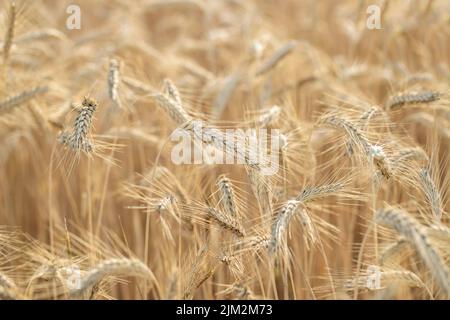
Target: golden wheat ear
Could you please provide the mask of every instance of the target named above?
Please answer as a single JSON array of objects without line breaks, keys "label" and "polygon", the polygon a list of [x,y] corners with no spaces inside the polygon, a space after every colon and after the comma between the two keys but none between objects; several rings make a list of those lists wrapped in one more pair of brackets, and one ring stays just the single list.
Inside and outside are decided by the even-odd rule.
[{"label": "golden wheat ear", "polygon": [[431,91],[424,91],[420,92],[411,92],[401,93],[390,98],[389,99],[386,104],[386,109],[391,110],[402,107],[402,106],[418,104],[423,104],[433,102],[439,100],[441,95],[439,92]]},{"label": "golden wheat ear", "polygon": [[119,99],[119,95],[120,73],[120,60],[116,59],[117,58],[113,58],[109,60],[108,81],[108,91],[109,97],[112,101],[118,105],[120,104]]},{"label": "golden wheat ear", "polygon": [[98,104],[95,100],[85,97],[75,119],[71,133],[67,133],[63,132],[59,138],[60,143],[67,146],[72,150],[77,151],[92,152],[94,148],[94,145],[90,138],[90,132],[92,125],[94,116],[94,112],[96,111]]},{"label": "golden wheat ear", "polygon": [[427,234],[425,227],[407,213],[401,210],[395,209],[381,209],[376,212],[375,221],[378,223],[384,224],[392,228],[407,240],[427,266],[445,295],[450,296],[450,281],[448,268],[441,255],[432,244]]},{"label": "golden wheat ear", "polygon": [[87,272],[81,279],[79,286],[70,291],[70,296],[75,297],[79,297],[92,288],[106,276],[126,276],[141,277],[153,281],[155,278],[151,270],[144,264],[140,261],[135,259],[127,259],[111,259],[100,262]]},{"label": "golden wheat ear", "polygon": [[15,95],[9,97],[1,101],[0,102],[0,115],[6,113],[10,112],[14,109],[45,93],[50,89],[46,86],[38,86],[31,89],[23,91]]}]

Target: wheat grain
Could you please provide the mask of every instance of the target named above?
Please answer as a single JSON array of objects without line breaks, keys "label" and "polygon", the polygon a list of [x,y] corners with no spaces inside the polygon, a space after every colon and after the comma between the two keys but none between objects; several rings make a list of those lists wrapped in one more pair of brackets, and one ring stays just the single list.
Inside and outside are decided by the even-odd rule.
[{"label": "wheat grain", "polygon": [[278,214],[272,227],[271,238],[269,246],[269,252],[273,255],[277,251],[281,244],[283,239],[282,238],[288,227],[290,222],[297,210],[301,202],[297,200],[288,200],[283,206],[280,210],[279,214]]},{"label": "wheat grain", "polygon": [[419,173],[421,183],[425,193],[427,199],[431,206],[432,210],[434,214],[434,218],[438,221],[440,221],[442,217],[442,212],[441,197],[437,187],[434,182],[431,176],[428,168],[422,168]]},{"label": "wheat grain", "polygon": [[321,198],[327,196],[334,194],[342,190],[345,186],[345,184],[341,182],[337,182],[339,183],[335,183],[321,186],[305,187],[303,191],[296,198],[296,200],[301,202],[304,203]]},{"label": "wheat grain", "polygon": [[373,161],[375,165],[378,169],[381,174],[387,179],[389,179],[390,178],[392,174],[390,161],[388,157],[386,155],[381,147],[382,146],[371,145],[370,149],[370,153],[373,159]]},{"label": "wheat grain", "polygon": [[303,234],[305,238],[307,247],[309,249],[311,245],[313,245],[317,242],[318,238],[317,230],[316,229],[312,221],[310,216],[305,208],[300,208],[299,213],[299,218],[303,228]]},{"label": "wheat grain", "polygon": [[362,148],[365,154],[370,154],[370,147],[371,145],[366,137],[362,133],[359,128],[350,121],[338,116],[332,115],[325,118],[325,122],[329,125],[335,128],[344,130],[349,137],[352,144],[354,143]]},{"label": "wheat grain", "polygon": [[60,135],[59,140],[62,144],[66,145],[74,150],[82,150],[86,152],[92,152],[94,146],[92,142],[89,137],[89,134],[92,124],[94,113],[96,111],[98,104],[95,100],[85,97],[82,103],[82,105],[75,120],[73,130],[71,134],[66,133],[64,132]]},{"label": "wheat grain", "polygon": [[224,206],[228,214],[233,217],[239,218],[238,210],[235,199],[235,195],[233,187],[229,179],[224,175],[219,178],[218,182],[218,186],[221,192],[224,202]]},{"label": "wheat grain", "polygon": [[414,104],[427,103],[439,100],[440,96],[440,92],[428,91],[424,91],[420,92],[416,92],[402,93],[398,95],[392,97],[388,100],[387,105],[387,109],[394,109],[405,105]]},{"label": "wheat grain", "polygon": [[48,38],[55,38],[61,40],[67,40],[67,36],[59,30],[51,28],[45,28],[43,29],[29,32],[20,36],[16,37],[15,43],[18,44],[22,44]]},{"label": "wheat grain", "polygon": [[210,206],[207,210],[207,212],[208,216],[212,218],[218,225],[227,230],[228,230],[233,233],[239,237],[244,237],[245,235],[245,231],[235,217],[232,217],[223,213],[218,210],[211,207]]},{"label": "wheat grain", "polygon": [[154,94],[155,99],[158,103],[175,122],[179,125],[183,125],[188,123],[193,120],[184,109],[181,104],[177,103],[174,99],[170,98],[165,95],[158,93]]},{"label": "wheat grain", "polygon": [[109,63],[108,82],[108,90],[109,96],[112,101],[116,103],[119,103],[118,98],[118,88],[120,81],[120,64],[119,60],[115,59],[111,59]]}]

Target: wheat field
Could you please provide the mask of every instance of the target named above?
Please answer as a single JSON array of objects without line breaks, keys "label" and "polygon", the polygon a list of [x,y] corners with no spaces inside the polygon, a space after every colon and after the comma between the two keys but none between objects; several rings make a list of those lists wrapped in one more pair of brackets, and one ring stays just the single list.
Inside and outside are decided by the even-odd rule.
[{"label": "wheat field", "polygon": [[[450,295],[450,156],[450,3],[446,0],[325,0],[242,1],[228,0],[100,0],[96,1],[2,0],[0,4],[1,73],[0,99],[0,299],[448,299]],[[279,148],[269,152],[278,166],[274,174],[264,174],[262,163],[248,158],[254,141],[247,135],[243,146],[231,145],[222,132],[242,132],[247,129],[265,129],[264,139],[273,132],[279,132]],[[177,143],[172,136],[178,129],[199,139],[191,146],[208,154],[196,163],[177,164],[174,158]],[[217,154],[241,156],[242,163],[217,163],[208,158]],[[201,136],[194,125],[199,122],[217,131]],[[372,28],[378,10],[380,27]]]}]

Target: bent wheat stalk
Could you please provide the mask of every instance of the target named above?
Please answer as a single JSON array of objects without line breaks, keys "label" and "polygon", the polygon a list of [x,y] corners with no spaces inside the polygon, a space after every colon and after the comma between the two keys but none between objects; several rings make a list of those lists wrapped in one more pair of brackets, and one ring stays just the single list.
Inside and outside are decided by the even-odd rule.
[{"label": "bent wheat stalk", "polygon": [[29,101],[39,95],[44,93],[48,91],[48,87],[44,86],[39,86],[28,90],[26,90],[14,96],[7,98],[6,100],[0,101],[0,114],[8,112],[12,109]]},{"label": "bent wheat stalk", "polygon": [[221,227],[233,233],[239,237],[243,237],[245,236],[245,232],[244,228],[240,224],[235,217],[232,217],[225,214],[216,209],[209,207],[207,211],[208,215],[208,216],[212,217],[215,222]]},{"label": "bent wheat stalk", "polygon": [[[281,244],[283,235],[285,234],[290,222],[298,211],[300,205],[306,204],[307,202],[328,196],[340,191],[344,187],[344,183],[337,183],[321,186],[307,187],[294,199],[289,200],[283,205],[272,226],[270,243],[269,244],[269,253],[273,254],[277,251]],[[306,211],[302,208],[304,212],[300,212],[300,220],[305,228],[307,233],[307,237],[312,243],[316,242],[317,236],[316,231],[309,216]]]},{"label": "bent wheat stalk", "polygon": [[90,270],[82,278],[78,287],[69,291],[70,296],[75,297],[81,295],[89,290],[107,276],[128,276],[141,277],[147,279],[156,280],[152,272],[145,264],[140,261],[135,259],[118,258],[116,259],[111,259],[100,262]]},{"label": "bent wheat stalk", "polygon": [[267,60],[263,62],[259,68],[256,71],[255,76],[259,76],[271,70],[282,60],[289,54],[293,51],[293,49],[300,43],[297,41],[289,41],[289,42],[285,44],[275,51],[272,56],[270,56]]},{"label": "bent wheat stalk", "polygon": [[450,288],[449,271],[444,261],[437,250],[431,244],[427,234],[426,228],[404,211],[396,209],[381,209],[376,212],[375,217],[375,221],[389,226],[395,230],[407,240],[415,249],[418,254],[427,266],[441,288],[447,296],[450,296]]}]

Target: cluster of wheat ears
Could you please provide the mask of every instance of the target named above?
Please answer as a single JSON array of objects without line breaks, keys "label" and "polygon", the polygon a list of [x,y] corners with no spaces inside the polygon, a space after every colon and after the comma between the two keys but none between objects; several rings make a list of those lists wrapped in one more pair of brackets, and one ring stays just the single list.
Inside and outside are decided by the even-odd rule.
[{"label": "cluster of wheat ears", "polygon": [[[79,0],[81,30],[66,28],[69,1],[37,0],[1,1],[0,40],[0,299],[446,299],[450,297],[449,155],[450,139],[450,1],[444,0],[317,1],[313,0],[260,1],[144,0]],[[191,124],[198,119],[215,128],[275,128],[282,133],[282,146],[277,152],[279,171],[273,175],[263,175],[257,163],[175,165],[171,159],[171,133],[178,127],[196,133]],[[230,145],[214,136],[199,137],[201,146],[246,156],[247,150]],[[366,8],[373,3],[380,7],[381,29],[368,29]]]}]

